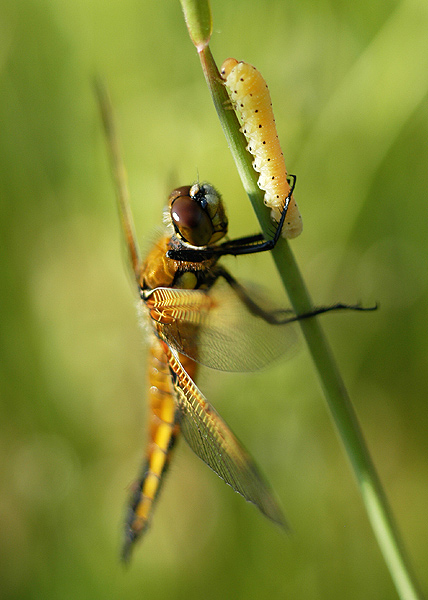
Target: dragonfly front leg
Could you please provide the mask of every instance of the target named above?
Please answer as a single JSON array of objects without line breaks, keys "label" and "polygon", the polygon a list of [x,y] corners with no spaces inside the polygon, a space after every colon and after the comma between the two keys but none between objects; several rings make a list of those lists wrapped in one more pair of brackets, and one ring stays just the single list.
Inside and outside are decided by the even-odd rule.
[{"label": "dragonfly front leg", "polygon": [[284,205],[281,212],[281,216],[276,226],[273,238],[267,241],[262,234],[241,238],[225,242],[219,245],[215,250],[215,255],[219,256],[226,255],[239,255],[250,254],[272,250],[275,246],[279,239],[283,228],[296,182],[296,175],[289,175],[293,180],[288,194],[284,201]]},{"label": "dragonfly front leg", "polygon": [[278,241],[285,221],[290,201],[295,187],[296,179],[295,175],[290,175],[293,179],[288,196],[285,199],[280,219],[276,225],[274,236],[271,240],[266,240],[263,234],[258,234],[227,241],[217,246],[202,246],[199,248],[189,248],[182,244],[177,249],[173,248],[167,252],[167,257],[178,261],[199,262],[203,262],[212,258],[228,255],[235,256],[262,252],[272,250]]}]

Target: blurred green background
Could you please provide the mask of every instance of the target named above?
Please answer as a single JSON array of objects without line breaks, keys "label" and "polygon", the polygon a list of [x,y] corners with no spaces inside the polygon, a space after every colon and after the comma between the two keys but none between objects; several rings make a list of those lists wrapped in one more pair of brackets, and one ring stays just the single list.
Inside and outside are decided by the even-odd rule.
[{"label": "blurred green background", "polygon": [[[104,141],[91,83],[96,71],[104,76],[111,92],[127,167],[136,223],[143,248],[151,244],[169,189],[201,178],[219,187],[227,203],[232,236],[256,232],[257,225],[241,186],[184,25],[179,2],[7,0],[0,4],[0,140],[1,384],[0,597],[11,599],[221,598],[378,599],[397,597],[366,518],[349,466],[333,429],[304,343],[294,357],[260,373],[231,375],[202,371],[200,387],[256,457],[279,496],[294,533],[286,537],[214,476],[182,443],[177,452],[151,527],[128,570],[118,563],[123,512],[128,487],[138,471],[145,440],[145,350],[135,313],[135,300],[126,267]],[[214,29],[211,48],[219,64],[229,55],[254,63],[268,80],[288,170],[298,175],[296,195],[304,220],[304,234],[291,244],[316,303],[380,301],[378,313],[324,316],[323,322],[357,410],[372,454],[416,570],[427,590],[428,422],[428,266],[428,111],[428,5],[423,0],[349,2],[345,0],[244,2],[213,1]],[[227,261],[234,273],[281,293],[269,255]]]}]

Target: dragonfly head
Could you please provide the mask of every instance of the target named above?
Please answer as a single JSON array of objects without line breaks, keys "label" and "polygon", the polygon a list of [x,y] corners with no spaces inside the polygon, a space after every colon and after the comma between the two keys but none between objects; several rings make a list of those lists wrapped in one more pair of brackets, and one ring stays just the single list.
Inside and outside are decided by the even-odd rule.
[{"label": "dragonfly head", "polygon": [[169,209],[172,223],[176,236],[190,245],[199,247],[214,244],[227,233],[228,222],[221,196],[214,187],[206,183],[196,183],[191,186],[184,186],[173,190],[169,197]]}]

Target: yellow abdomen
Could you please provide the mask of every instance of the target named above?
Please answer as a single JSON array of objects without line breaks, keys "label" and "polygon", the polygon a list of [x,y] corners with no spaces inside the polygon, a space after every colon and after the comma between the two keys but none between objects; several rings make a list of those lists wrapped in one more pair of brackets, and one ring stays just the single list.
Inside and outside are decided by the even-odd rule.
[{"label": "yellow abdomen", "polygon": [[[164,476],[168,468],[173,448],[180,431],[180,427],[177,421],[176,405],[171,376],[166,356],[157,337],[153,336],[151,345],[148,365],[149,395],[149,437],[141,477],[135,484],[128,513],[123,555],[126,560],[133,541],[142,535],[147,528],[149,524],[153,506],[158,496]],[[180,361],[193,380],[197,366],[195,362],[184,356],[180,355]]]}]

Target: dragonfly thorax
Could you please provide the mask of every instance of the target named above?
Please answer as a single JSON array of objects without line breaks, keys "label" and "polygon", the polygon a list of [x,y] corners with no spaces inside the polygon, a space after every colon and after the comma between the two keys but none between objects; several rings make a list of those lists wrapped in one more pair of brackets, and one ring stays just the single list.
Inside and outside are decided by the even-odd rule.
[{"label": "dragonfly thorax", "polygon": [[206,246],[218,242],[227,232],[228,222],[221,196],[214,187],[206,183],[201,184],[196,183],[191,186],[183,186],[174,190],[169,196],[169,208],[171,220],[176,236],[185,243],[198,247]]}]

